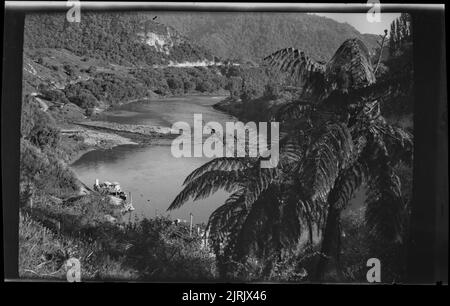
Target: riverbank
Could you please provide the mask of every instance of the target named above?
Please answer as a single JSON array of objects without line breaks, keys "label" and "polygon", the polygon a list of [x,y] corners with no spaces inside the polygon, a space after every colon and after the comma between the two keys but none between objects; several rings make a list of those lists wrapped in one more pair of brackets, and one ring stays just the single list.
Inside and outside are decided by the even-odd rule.
[{"label": "riverbank", "polygon": [[85,121],[75,121],[71,123],[60,126],[60,130],[63,137],[64,146],[70,148],[69,156],[64,160],[68,165],[72,164],[82,156],[88,152],[99,149],[111,149],[117,146],[124,145],[136,145],[153,143],[157,143],[164,139],[171,139],[176,136],[171,134],[170,128],[155,126],[134,125],[126,124],[122,124],[103,121],[87,120]]},{"label": "riverbank", "polygon": [[165,212],[182,187],[183,179],[195,169],[208,161],[208,157],[194,158],[175,158],[171,152],[171,146],[174,138],[179,137],[178,130],[174,134],[169,133],[172,122],[191,122],[195,114],[203,114],[204,122],[215,121],[222,124],[236,120],[232,116],[212,108],[214,104],[224,99],[224,97],[215,95],[206,97],[191,96],[175,98],[165,101],[144,102],[126,106],[116,111],[106,113],[102,120],[84,120],[79,122],[80,127],[108,133],[115,133],[138,143],[138,146],[129,145],[117,147],[111,150],[98,150],[85,155],[71,167],[81,180],[90,184],[97,178],[104,180],[119,181],[125,190],[133,192],[136,210],[133,214],[139,216],[154,216],[156,212],[167,214],[176,219],[189,219],[189,214],[193,213],[195,222],[206,223],[212,211],[226,199],[226,193],[219,193],[213,200],[213,204],[203,199],[175,211]]},{"label": "riverbank", "polygon": [[[64,160],[66,164],[70,167],[84,155],[90,151],[101,150],[109,150],[122,145],[143,145],[147,146],[170,145],[172,140],[178,136],[178,131],[174,131],[170,128],[156,125],[129,124],[107,121],[108,116],[115,113],[121,109],[114,110],[106,110],[101,113],[104,115],[101,120],[91,120],[87,119],[73,122],[59,127],[60,129],[63,141],[61,145],[68,154]],[[85,181],[77,175],[75,175],[81,187],[85,183],[90,184],[90,179]],[[222,100],[226,97],[214,95],[211,98],[216,101]],[[152,103],[150,100],[143,100],[142,104]],[[127,104],[135,102],[138,103],[141,101],[128,101]]]},{"label": "riverbank", "polygon": [[225,97],[224,99],[214,104],[213,107],[215,109],[226,113],[236,117],[238,118],[242,116],[242,108],[243,104],[242,100],[238,99],[234,99],[230,97]]},{"label": "riverbank", "polygon": [[141,139],[143,138],[150,139],[156,137],[171,137],[172,129],[167,127],[155,126],[143,125],[125,124],[103,121],[84,121],[75,123],[79,126],[84,127],[91,129],[103,131],[105,132],[101,134],[106,134],[107,132],[114,133],[123,133],[130,136],[130,138],[136,137]]},{"label": "riverbank", "polygon": [[[29,279],[36,278],[41,279],[64,280],[66,276],[64,263],[68,256],[79,259],[83,264],[82,280],[145,280],[149,281],[192,280],[214,280],[217,276],[215,270],[215,261],[203,237],[200,225],[195,224],[192,233],[188,223],[176,222],[169,217],[156,216],[130,222],[110,203],[109,199],[95,192],[81,194],[81,188],[66,197],[61,198],[48,195],[33,198],[32,206],[22,207],[19,226],[20,243],[19,258],[19,276]],[[99,149],[108,149],[122,145],[138,145],[146,142],[152,144],[169,136],[167,130],[156,127],[144,127],[137,125],[126,125],[104,122],[84,121],[79,125],[74,123],[62,125],[60,133],[62,140],[59,145],[62,150],[72,152],[71,158],[64,161],[69,166],[87,152]],[[83,182],[74,174],[79,182]]]},{"label": "riverbank", "polygon": [[[99,149],[110,149],[117,146],[122,145],[138,145],[139,143],[128,138],[112,133],[102,132],[102,131],[85,128],[81,126],[74,125],[72,129],[68,130],[61,130],[65,135],[65,139],[72,139],[72,142],[81,141],[81,145],[78,145],[76,149],[72,150],[71,155],[66,159],[66,163],[70,165],[77,160],[82,156],[88,152]],[[66,140],[66,144],[69,140]]]},{"label": "riverbank", "polygon": [[[228,115],[224,115],[224,112],[215,112],[213,105],[218,101],[222,101],[226,97],[215,95],[206,99],[195,96],[181,97],[172,101],[157,101],[155,106],[149,106],[153,103],[146,101],[136,101],[135,105],[114,111],[105,111],[102,120],[82,120],[65,125],[61,132],[65,140],[65,150],[71,152],[70,158],[66,159],[66,164],[70,167],[81,186],[85,183],[90,186],[94,179],[98,177],[103,179],[118,180],[128,189],[132,186],[134,194],[140,195],[139,199],[148,192],[146,204],[151,203],[160,211],[164,211],[167,207],[161,207],[162,200],[160,196],[156,197],[157,201],[153,204],[153,195],[166,187],[162,186],[150,190],[136,182],[134,177],[138,176],[137,172],[130,173],[119,171],[115,169],[142,167],[149,170],[142,175],[146,182],[154,186],[159,186],[159,181],[168,173],[175,171],[180,173],[167,180],[173,181],[175,185],[182,184],[177,179],[188,175],[193,168],[200,165],[197,161],[193,160],[186,163],[179,160],[173,160],[170,154],[170,149],[164,148],[171,145],[173,139],[179,136],[179,131],[174,131],[169,127],[171,120],[185,120],[187,112],[198,113],[215,114],[212,120],[230,120]],[[87,159],[101,160],[105,156],[106,160],[119,152],[134,152],[149,152],[147,156],[153,156],[141,159],[137,156],[130,162],[126,157],[127,153],[121,153],[121,162],[111,166],[110,170],[105,172],[105,168],[98,168],[89,163],[88,170],[79,167]],[[169,203],[176,194],[167,190],[165,202]],[[166,169],[167,173],[160,173],[157,169],[167,161]],[[187,213],[178,213],[174,218],[185,218]],[[77,163],[87,152],[98,150],[90,154]],[[180,164],[174,170],[170,170],[176,163]],[[205,222],[205,215],[201,215],[201,222]],[[164,120],[151,119],[155,116]],[[168,159],[163,160],[168,151]],[[116,146],[125,146],[113,150]],[[170,113],[169,119],[164,117]],[[147,124],[131,124],[134,122]],[[93,171],[92,175],[85,174]],[[159,126],[160,122],[166,126]],[[191,166],[192,162],[196,166]],[[153,116],[148,118],[144,116]]]},{"label": "riverbank", "polygon": [[[173,131],[168,127],[153,125],[131,124],[125,124],[100,120],[110,112],[118,110],[118,107],[111,109],[104,109],[90,120],[75,121],[60,130],[69,137],[82,139],[83,145],[77,147],[74,151],[73,155],[67,160],[67,164],[71,164],[77,160],[84,154],[90,151],[98,149],[110,149],[116,146],[122,145],[159,144],[165,143],[177,137],[179,131]],[[185,96],[188,97],[210,97],[224,102],[228,98],[221,92],[211,95],[200,94]],[[121,104],[121,106],[142,101],[142,103],[151,103],[155,99],[139,99],[135,100],[130,100]],[[165,97],[159,97],[158,100],[161,100],[177,98],[177,96],[169,96]],[[222,110],[214,104],[212,107],[218,110]],[[224,109],[227,114],[232,113]]]}]

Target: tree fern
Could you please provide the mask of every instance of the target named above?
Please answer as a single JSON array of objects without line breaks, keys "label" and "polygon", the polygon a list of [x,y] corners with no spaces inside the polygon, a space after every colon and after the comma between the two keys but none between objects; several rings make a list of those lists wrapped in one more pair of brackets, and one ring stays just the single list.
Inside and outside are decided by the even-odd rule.
[{"label": "tree fern", "polygon": [[[346,207],[357,190],[365,183],[367,189],[366,212],[366,224],[371,235],[379,239],[399,241],[400,237],[403,206],[400,181],[394,170],[398,162],[412,162],[413,137],[409,132],[388,124],[381,114],[380,100],[387,99],[396,84],[376,83],[364,47],[356,40],[348,40],[328,66],[329,70],[316,69],[310,60],[294,50],[289,49],[278,51],[266,59],[272,66],[301,76],[310,89],[322,82],[318,74],[328,74],[330,87],[319,97],[312,95],[301,101],[293,101],[273,110],[273,119],[280,122],[280,162],[275,169],[260,169],[260,158],[243,158],[231,157],[217,158],[196,169],[185,179],[184,188],[168,209],[178,208],[190,198],[199,199],[206,197],[221,188],[231,193],[226,202],[212,213],[207,226],[222,272],[226,272],[229,263],[238,262],[244,263],[249,256],[254,256],[269,264],[284,250],[296,245],[304,232],[308,231],[311,244],[314,225],[322,234],[322,255],[316,275],[320,279],[324,270],[324,265],[331,256],[337,257],[339,253],[339,228],[341,211]],[[351,72],[356,79],[345,83],[345,75],[336,68],[340,65]],[[352,63],[351,56],[351,50],[357,50],[358,55]],[[324,92],[319,87],[315,92]]]}]

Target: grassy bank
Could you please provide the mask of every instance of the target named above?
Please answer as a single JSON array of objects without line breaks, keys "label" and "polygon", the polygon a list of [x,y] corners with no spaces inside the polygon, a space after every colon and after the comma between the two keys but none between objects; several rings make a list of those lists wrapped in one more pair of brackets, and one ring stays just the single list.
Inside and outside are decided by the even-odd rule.
[{"label": "grassy bank", "polygon": [[72,257],[79,259],[81,264],[81,277],[83,281],[96,280],[146,280],[150,281],[211,280],[216,277],[214,258],[206,249],[202,248],[202,238],[195,232],[190,237],[188,227],[183,225],[174,225],[172,221],[164,218],[146,219],[136,223],[118,226],[105,223],[91,224],[78,224],[72,228],[59,229],[52,229],[44,218],[39,218],[36,213],[21,211],[19,227],[19,276],[28,279],[53,279],[66,280],[65,261]]},{"label": "grassy bank", "polygon": [[30,97],[23,102],[20,184],[19,267],[20,278],[29,279],[66,280],[66,260],[72,257],[80,259],[82,280],[158,280],[162,281],[197,280],[211,280],[216,278],[215,261],[208,248],[204,248],[204,242],[200,233],[195,231],[190,235],[188,226],[184,224],[175,225],[170,219],[160,217],[142,220],[131,223],[124,222],[122,214],[110,203],[110,199],[95,193],[84,194],[82,185],[68,165],[89,150],[111,148],[117,145],[151,142],[167,135],[154,126],[142,131],[142,127],[114,124],[110,127],[106,122],[86,121],[81,126],[62,118],[54,119],[55,110],[43,109],[36,99]]}]

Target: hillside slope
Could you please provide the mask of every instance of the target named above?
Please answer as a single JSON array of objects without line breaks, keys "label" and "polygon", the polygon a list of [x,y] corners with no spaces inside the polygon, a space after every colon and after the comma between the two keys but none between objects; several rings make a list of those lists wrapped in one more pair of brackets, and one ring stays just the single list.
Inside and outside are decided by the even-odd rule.
[{"label": "hillside slope", "polygon": [[328,60],[344,40],[354,37],[361,38],[367,45],[371,52],[376,46],[377,35],[362,34],[348,24],[340,23],[328,18],[304,13],[222,13],[194,12],[190,13],[182,12],[157,12],[150,16],[157,16],[156,20],[172,27],[198,44],[204,47],[213,54],[225,58],[257,61],[267,55],[279,49],[287,47],[293,47],[301,49],[318,60]]},{"label": "hillside slope", "polygon": [[304,13],[246,13],[170,12],[114,13],[92,13],[88,12],[83,14],[81,23],[70,23],[66,21],[65,14],[58,13],[38,14],[30,14],[26,17],[24,44],[25,49],[44,48],[60,48],[69,50],[79,56],[99,58],[123,65],[153,65],[177,62],[213,60],[218,58],[257,61],[280,48],[293,47],[301,49],[317,60],[328,60],[344,40],[354,37],[361,38],[372,52],[376,46],[377,35],[362,34],[348,24],[340,23],[328,18]]},{"label": "hillside slope", "polygon": [[[83,13],[81,23],[68,23],[64,13],[50,13],[28,14],[25,21],[24,36],[24,56],[23,95],[31,94],[45,100],[41,105],[52,110],[61,108],[63,120],[79,119],[84,113],[88,116],[111,106],[139,99],[178,94],[208,93],[217,92],[224,89],[226,78],[219,73],[216,59],[209,52],[180,34],[173,28],[152,20],[151,14],[135,13]],[[64,107],[69,105],[72,109],[78,106],[75,119],[71,111],[66,114]]]},{"label": "hillside slope", "polygon": [[212,60],[212,55],[204,49],[192,43],[173,29],[154,21],[140,13],[97,13],[85,12],[80,23],[73,23],[67,22],[65,14],[60,13],[30,14],[26,15],[24,39],[24,49],[40,49],[44,48],[59,49],[65,49],[79,56],[101,59],[125,66],[166,64],[171,61],[176,62]]}]

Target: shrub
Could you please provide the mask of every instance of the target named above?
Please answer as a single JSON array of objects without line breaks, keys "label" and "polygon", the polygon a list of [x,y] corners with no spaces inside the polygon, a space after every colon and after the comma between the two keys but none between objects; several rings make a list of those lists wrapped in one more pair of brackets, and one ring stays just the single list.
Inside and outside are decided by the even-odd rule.
[{"label": "shrub", "polygon": [[70,97],[69,100],[73,103],[82,108],[87,110],[88,109],[96,107],[98,105],[98,101],[97,100],[90,92],[86,90],[82,90],[80,94],[79,95]]},{"label": "shrub", "polygon": [[69,64],[64,64],[63,68],[64,70],[67,75],[72,77],[77,76],[78,72],[77,68],[72,66]]},{"label": "shrub", "polygon": [[43,97],[48,100],[53,102],[68,103],[69,101],[66,97],[63,91],[51,89],[47,86],[41,86],[40,89],[40,91]]},{"label": "shrub", "polygon": [[41,110],[33,98],[26,98],[22,104],[21,123],[21,135],[33,144],[41,148],[45,147],[49,147],[53,148],[56,147],[59,141],[59,131],[53,118],[47,113]]},{"label": "shrub", "polygon": [[243,71],[242,76],[243,81],[241,94],[240,96],[243,101],[247,101],[263,96],[265,89],[266,84],[269,82],[268,77],[264,70],[257,68],[250,68],[252,69],[247,69]]},{"label": "shrub", "polygon": [[59,279],[66,280],[66,270],[64,266],[66,259],[73,257],[79,259],[82,265],[81,276],[81,280],[132,280],[137,278],[138,272],[124,264],[123,258],[111,258],[99,243],[86,241],[82,239],[58,234],[44,226],[41,222],[34,220],[32,216],[21,211],[19,221],[19,263],[18,268],[20,277],[30,279]]},{"label": "shrub", "polygon": [[184,84],[182,80],[175,77],[174,77],[167,79],[167,84],[171,90],[175,92],[180,90],[184,91]]},{"label": "shrub", "polygon": [[48,153],[46,154],[41,150],[35,146],[29,141],[22,139],[21,141],[20,154],[20,180],[21,186],[26,186],[31,184],[36,191],[40,194],[48,194],[63,197],[69,195],[78,189],[78,184],[75,176],[72,171],[59,161],[56,156]]},{"label": "shrub", "polygon": [[98,69],[94,66],[90,66],[87,70],[88,73],[92,74],[96,72],[97,70]]},{"label": "shrub", "polygon": [[197,87],[196,90],[200,91],[201,92],[210,92],[214,90],[214,85],[208,80],[204,80],[206,81],[202,81]]},{"label": "shrub", "polygon": [[226,85],[225,89],[229,91],[232,98],[237,98],[241,95],[242,79],[239,77],[231,77],[228,81],[227,85]]},{"label": "shrub", "polygon": [[184,83],[184,92],[187,93],[191,92],[191,91],[195,90],[196,85],[193,81],[187,80],[185,80]]},{"label": "shrub", "polygon": [[145,280],[206,280],[215,278],[215,264],[214,259],[206,248],[201,248],[201,237],[194,232],[192,238],[189,234],[189,226],[182,224],[175,225],[170,219],[163,217],[159,217],[152,219],[145,219],[137,223],[128,225],[124,233],[124,237],[132,246],[127,253],[127,258],[133,258],[132,267],[139,271],[143,271],[141,278]]},{"label": "shrub", "polygon": [[94,114],[94,108],[87,108],[85,112],[86,116],[90,117],[91,116]]},{"label": "shrub", "polygon": [[264,91],[264,97],[266,97],[270,99],[275,99],[279,97],[280,95],[281,89],[279,84],[271,83],[270,83],[266,85]]}]

